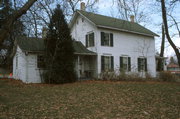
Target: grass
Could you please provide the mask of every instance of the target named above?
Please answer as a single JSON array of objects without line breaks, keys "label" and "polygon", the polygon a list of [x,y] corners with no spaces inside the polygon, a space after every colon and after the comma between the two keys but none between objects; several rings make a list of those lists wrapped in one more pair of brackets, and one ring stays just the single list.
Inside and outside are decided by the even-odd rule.
[{"label": "grass", "polygon": [[64,118],[83,118],[87,119],[92,118],[102,118],[137,119],[180,119],[180,83],[173,83],[151,82],[121,82],[95,81],[79,82],[71,84],[58,85],[36,84],[24,84],[19,81],[9,80],[0,80],[0,119],[9,118],[31,118],[35,119],[48,118]]}]

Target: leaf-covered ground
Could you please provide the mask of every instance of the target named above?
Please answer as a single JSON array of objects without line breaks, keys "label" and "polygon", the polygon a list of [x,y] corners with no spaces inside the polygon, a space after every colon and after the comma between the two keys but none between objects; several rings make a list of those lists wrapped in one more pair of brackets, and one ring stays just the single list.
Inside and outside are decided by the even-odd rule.
[{"label": "leaf-covered ground", "polygon": [[95,81],[79,82],[71,84],[58,85],[36,84],[24,84],[18,81],[8,80],[0,80],[0,119],[9,118],[22,119],[28,118],[32,119],[51,118],[69,119],[73,118],[80,119],[78,118],[91,119],[98,118],[111,119],[109,118],[116,119],[180,119],[180,83],[171,83],[149,82],[121,82]]}]

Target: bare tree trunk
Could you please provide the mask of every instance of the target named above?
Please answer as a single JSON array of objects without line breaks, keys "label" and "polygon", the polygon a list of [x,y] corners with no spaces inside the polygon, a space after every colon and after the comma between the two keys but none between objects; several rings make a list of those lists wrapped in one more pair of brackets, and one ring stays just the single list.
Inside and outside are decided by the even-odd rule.
[{"label": "bare tree trunk", "polygon": [[172,15],[167,15],[171,17],[177,30],[178,32],[179,38],[180,36],[180,30],[178,24],[178,23]]},{"label": "bare tree trunk", "polygon": [[38,0],[28,0],[28,2],[21,8],[19,8],[21,9],[15,12],[10,16],[6,19],[2,29],[0,29],[0,34],[1,32],[0,37],[0,44],[4,43],[3,42],[9,34],[9,33],[11,30],[13,26],[13,23],[24,14],[26,13],[26,11]]},{"label": "bare tree trunk", "polygon": [[168,27],[167,18],[166,14],[167,16],[166,11],[166,9],[164,0],[161,0],[162,13],[163,23],[164,21],[165,32],[168,42],[169,42],[176,54],[179,66],[180,66],[180,53],[178,49],[170,37]]},{"label": "bare tree trunk", "polygon": [[[164,57],[164,50],[165,42],[165,38],[164,25],[162,25],[162,39],[161,44],[160,57]],[[157,69],[158,71],[162,71],[163,69],[162,63],[162,59],[161,58],[158,60],[158,64],[157,67],[158,65]]]}]

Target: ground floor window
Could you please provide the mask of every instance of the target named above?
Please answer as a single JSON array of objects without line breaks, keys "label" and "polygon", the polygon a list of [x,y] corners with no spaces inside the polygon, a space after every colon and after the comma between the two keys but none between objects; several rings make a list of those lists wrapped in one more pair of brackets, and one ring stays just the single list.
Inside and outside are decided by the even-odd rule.
[{"label": "ground floor window", "polygon": [[121,56],[120,59],[120,71],[131,71],[131,58],[126,56]]},{"label": "ground floor window", "polygon": [[114,60],[113,56],[101,56],[101,67],[102,71],[113,71],[114,69]]},{"label": "ground floor window", "polygon": [[43,55],[38,55],[37,58],[37,68],[45,68],[45,64],[44,57]]},{"label": "ground floor window", "polygon": [[147,58],[141,57],[143,58],[138,58],[138,71],[147,71]]}]

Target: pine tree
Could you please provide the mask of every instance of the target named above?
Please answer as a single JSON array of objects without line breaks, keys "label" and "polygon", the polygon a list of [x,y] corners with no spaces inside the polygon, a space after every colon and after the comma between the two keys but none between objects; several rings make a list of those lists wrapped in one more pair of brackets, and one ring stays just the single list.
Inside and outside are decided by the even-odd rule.
[{"label": "pine tree", "polygon": [[47,34],[46,43],[45,41],[46,48],[45,52],[46,56],[46,65],[47,71],[45,74],[45,82],[50,83],[67,83],[76,81],[75,71],[74,70],[74,56],[73,52],[74,52],[73,46],[73,42],[70,34],[70,30],[66,21],[62,11],[59,4],[58,6],[57,4],[57,8],[55,9],[49,24],[49,30]]}]

